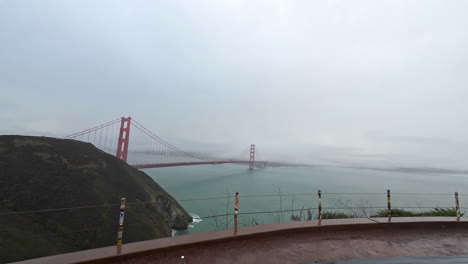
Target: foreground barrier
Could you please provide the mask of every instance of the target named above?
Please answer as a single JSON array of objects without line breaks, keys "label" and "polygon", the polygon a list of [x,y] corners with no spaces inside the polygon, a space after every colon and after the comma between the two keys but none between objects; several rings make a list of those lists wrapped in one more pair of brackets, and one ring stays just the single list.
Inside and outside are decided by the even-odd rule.
[{"label": "foreground barrier", "polygon": [[391,195],[390,190],[387,190],[387,206],[388,216],[388,220],[391,221],[391,216],[392,212],[391,207]]},{"label": "foreground barrier", "polygon": [[[220,222],[219,218],[225,217],[226,223],[218,226],[215,230],[232,228],[235,236],[237,235],[239,226],[246,226],[241,221],[245,221],[249,215],[273,214],[291,214],[291,221],[304,221],[313,220],[313,211],[317,212],[316,220],[325,221],[330,217],[330,210],[360,210],[365,209],[387,211],[388,222],[392,222],[392,217],[396,217],[395,209],[441,209],[454,210],[457,221],[462,215],[461,209],[468,209],[460,206],[460,197],[468,195],[456,192],[451,194],[445,193],[393,193],[394,198],[405,195],[414,196],[422,196],[439,197],[444,196],[451,197],[455,196],[455,201],[449,199],[454,206],[444,207],[435,206],[427,207],[397,206],[392,209],[391,191],[378,193],[328,193],[318,189],[317,193],[287,193],[247,195],[241,195],[237,192],[232,196],[185,199],[178,200],[178,202],[204,202],[222,200],[227,200],[229,205],[225,214],[202,215],[200,218],[206,221]],[[87,212],[91,210],[108,210],[119,206],[119,218],[118,225],[96,225],[94,229],[88,224],[80,229],[63,232],[52,232],[46,229],[48,225],[44,224],[44,230],[37,233],[47,233],[43,235],[29,236],[25,235],[14,236],[0,228],[0,243],[6,246],[20,244],[29,241],[53,240],[62,237],[72,238],[79,243],[81,240],[86,249],[115,244],[108,239],[114,237],[118,249],[119,250],[123,243],[124,220],[129,219],[129,224],[125,224],[126,232],[135,232],[139,227],[132,223],[131,215],[126,215],[125,211],[128,206],[142,207],[146,204],[157,204],[163,201],[147,201],[129,202],[123,197],[119,203],[96,205],[89,205],[74,207],[11,212],[0,212],[0,220],[8,220],[9,216],[14,222],[16,216],[28,214],[39,214],[43,219],[47,220],[48,216],[55,217],[62,212]],[[244,209],[239,212],[239,200],[243,198],[243,208],[249,207],[248,199],[259,198],[277,197],[281,199],[291,196],[291,200],[303,196],[306,201],[316,200],[312,197],[317,197],[317,208],[279,208],[279,210],[266,210],[262,211],[256,210],[249,211]],[[347,206],[331,206],[326,203],[332,196],[373,195],[381,197],[373,200],[383,202],[386,196],[386,207],[372,206],[363,207]],[[230,211],[232,204],[228,202],[234,197],[234,210]],[[303,216],[294,216],[294,212],[306,212]],[[283,222],[283,218],[277,217],[275,223]],[[251,222],[246,225],[259,225],[259,222]],[[116,236],[107,235],[117,230]],[[109,223],[114,222],[109,218]],[[13,261],[18,259],[8,260]]]},{"label": "foreground barrier", "polygon": [[318,190],[318,220],[321,221],[322,219],[322,205],[321,194],[321,190]]},{"label": "foreground barrier", "polygon": [[234,232],[235,236],[237,234],[238,220],[238,216],[239,200],[239,194],[240,193],[236,192],[235,200],[235,204],[234,219]]},{"label": "foreground barrier", "polygon": [[119,223],[117,239],[117,245],[119,253],[121,248],[123,235],[123,228],[125,213],[125,207],[126,199],[122,197],[120,206]]}]

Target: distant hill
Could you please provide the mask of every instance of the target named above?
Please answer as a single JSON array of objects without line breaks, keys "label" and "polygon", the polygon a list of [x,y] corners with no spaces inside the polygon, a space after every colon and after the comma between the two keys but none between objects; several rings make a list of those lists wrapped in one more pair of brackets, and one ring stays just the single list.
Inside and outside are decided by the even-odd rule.
[{"label": "distant hill", "polygon": [[[171,196],[147,175],[113,156],[98,149],[91,144],[78,141],[43,137],[17,136],[0,136],[0,263],[116,244],[119,205],[34,213],[10,214],[4,213],[108,204],[118,204],[123,196],[127,200],[123,243],[171,236],[171,229],[186,229],[192,218]],[[156,203],[132,204],[130,203],[153,201]]]}]

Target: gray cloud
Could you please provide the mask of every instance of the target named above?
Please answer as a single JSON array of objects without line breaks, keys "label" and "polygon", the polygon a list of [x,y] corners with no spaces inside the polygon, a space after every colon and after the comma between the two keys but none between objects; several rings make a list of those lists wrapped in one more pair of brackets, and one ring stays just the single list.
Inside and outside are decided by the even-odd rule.
[{"label": "gray cloud", "polygon": [[1,133],[64,135],[125,115],[130,115],[165,139],[189,151],[204,151],[225,154],[235,154],[251,143],[256,143],[268,159],[286,159],[302,162],[404,167],[426,165],[467,169],[464,159],[467,155],[468,84],[468,32],[467,1],[369,1],[158,1],[50,1],[2,0],[0,4],[0,45]]}]

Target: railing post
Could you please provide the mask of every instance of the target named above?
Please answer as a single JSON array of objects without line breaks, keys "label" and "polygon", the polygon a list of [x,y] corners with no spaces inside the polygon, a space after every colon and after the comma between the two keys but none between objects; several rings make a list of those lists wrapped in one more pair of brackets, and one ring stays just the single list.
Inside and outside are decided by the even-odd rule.
[{"label": "railing post", "polygon": [[123,230],[124,218],[125,212],[125,206],[126,200],[125,198],[121,198],[120,208],[119,223],[117,241],[118,252],[120,255],[120,248],[122,244]]},{"label": "railing post", "polygon": [[387,207],[388,217],[388,221],[391,221],[392,210],[391,209],[391,194],[390,190],[387,190]]},{"label": "railing post", "polygon": [[455,199],[456,211],[457,221],[461,220],[460,219],[460,214],[459,201],[458,192],[455,192]]},{"label": "railing post", "polygon": [[239,194],[240,193],[236,192],[235,198],[235,202],[234,219],[234,235],[237,235],[238,217],[239,200]]},{"label": "railing post", "polygon": [[321,194],[321,190],[318,190],[318,220],[321,221],[322,219],[322,205]]}]

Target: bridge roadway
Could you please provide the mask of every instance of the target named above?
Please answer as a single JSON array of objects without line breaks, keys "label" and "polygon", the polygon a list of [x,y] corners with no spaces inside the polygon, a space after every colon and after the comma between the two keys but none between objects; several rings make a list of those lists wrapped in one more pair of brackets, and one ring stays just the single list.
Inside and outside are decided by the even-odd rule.
[{"label": "bridge roadway", "polygon": [[[246,164],[250,163],[249,161],[231,160],[221,160],[217,161],[210,161],[190,162],[166,163],[154,164],[144,164],[130,165],[133,167],[139,169],[153,168],[168,167],[180,166],[199,165],[208,165],[213,164],[211,165],[224,164],[230,164],[228,163],[235,164]],[[253,163],[256,165],[260,164],[264,166],[265,162],[257,162],[259,161]]]}]

